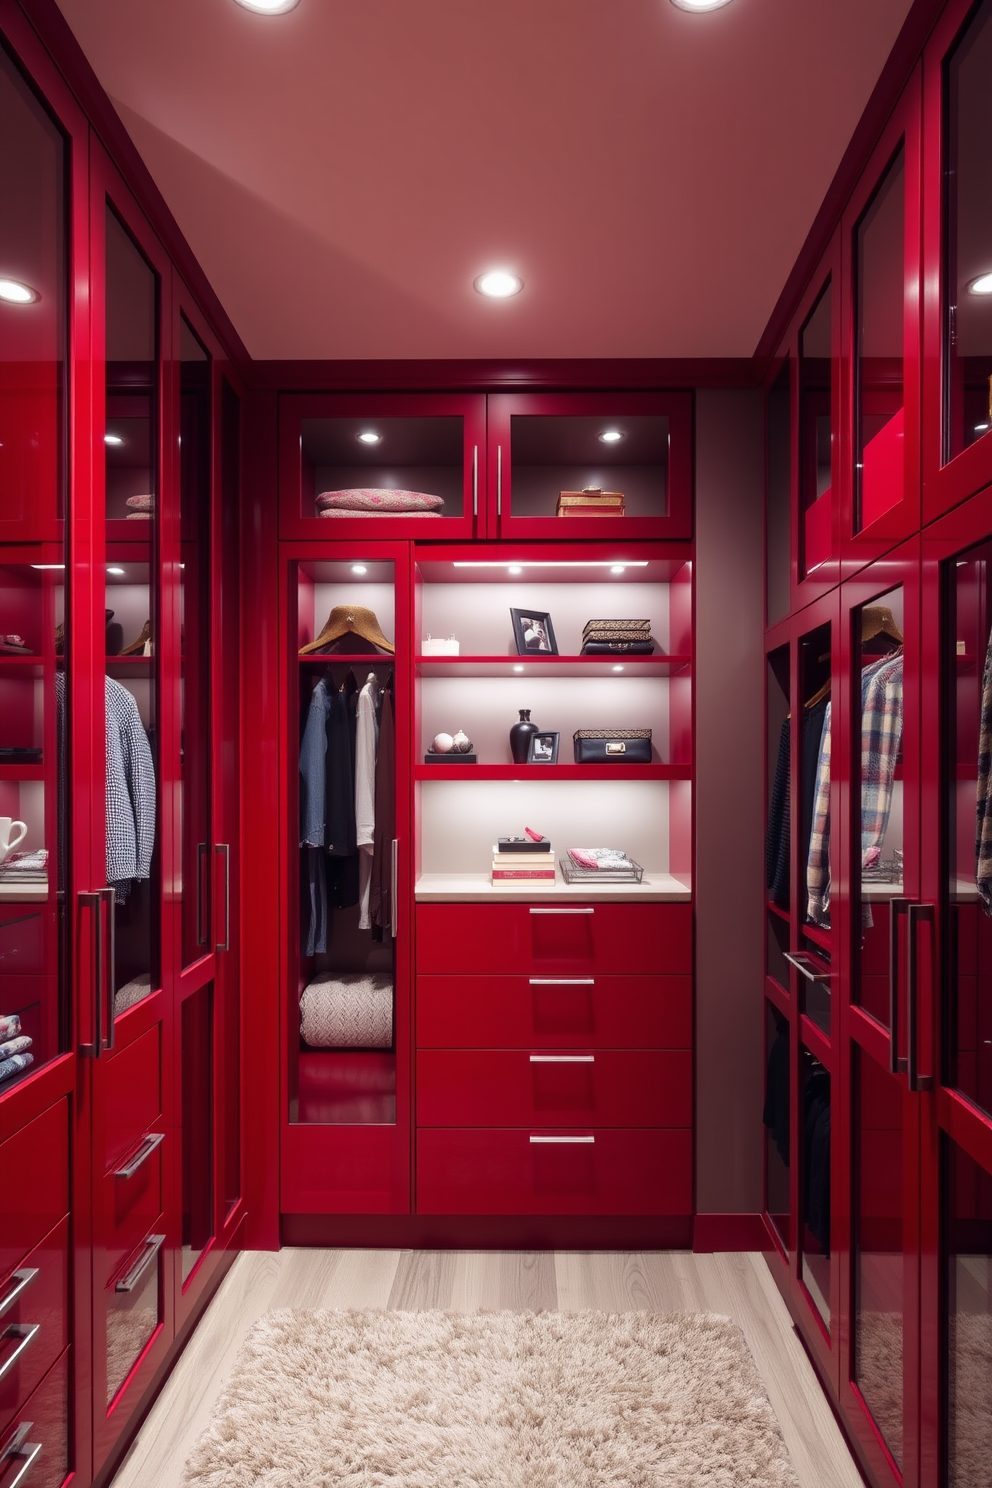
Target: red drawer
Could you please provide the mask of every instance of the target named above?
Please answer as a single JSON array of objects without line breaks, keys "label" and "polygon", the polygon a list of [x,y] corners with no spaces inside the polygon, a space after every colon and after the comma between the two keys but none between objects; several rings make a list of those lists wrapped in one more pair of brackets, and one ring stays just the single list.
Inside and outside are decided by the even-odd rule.
[{"label": "red drawer", "polygon": [[690,1048],[692,1040],[692,978],[651,976],[552,977],[423,975],[417,978],[417,1044],[422,1048]]},{"label": "red drawer", "polygon": [[417,1205],[419,1213],[482,1214],[624,1214],[689,1215],[692,1211],[692,1138],[689,1130],[535,1130],[430,1129],[417,1133]]},{"label": "red drawer", "polygon": [[[106,1407],[110,1406],[136,1365],[163,1324],[165,1295],[163,1280],[164,1216],[157,1215],[151,1230],[143,1236],[134,1250],[110,1279],[102,1294],[106,1343],[104,1358],[106,1369],[104,1387]],[[99,1389],[100,1379],[94,1378],[94,1390]],[[137,1394],[142,1391],[146,1382],[141,1381]]]},{"label": "red drawer", "polygon": [[436,903],[417,906],[417,970],[435,973],[465,972],[540,975],[649,973],[688,974],[692,969],[692,913],[690,904],[634,903],[559,905]]},{"label": "red drawer", "polygon": [[97,1262],[98,1274],[109,1275],[117,1269],[153,1228],[157,1217],[163,1209],[163,1158],[166,1136],[160,1125],[158,1130],[146,1133],[101,1181],[104,1225],[105,1259]]},{"label": "red drawer", "polygon": [[69,1222],[67,1218],[62,1221],[0,1286],[0,1370],[9,1365],[0,1379],[0,1423],[12,1417],[19,1404],[34,1390],[68,1344],[68,1236]]},{"label": "red drawer", "polygon": [[560,1054],[511,1050],[479,1051],[425,1050],[417,1055],[417,1121],[419,1126],[526,1126],[537,1124],[569,1126],[586,1121],[593,1126],[630,1127],[689,1127],[692,1120],[692,1056],[690,1051],[618,1050]]},{"label": "red drawer", "polygon": [[68,1351],[66,1351],[35,1391],[17,1412],[11,1421],[0,1426],[0,1484],[17,1481],[19,1472],[24,1474],[20,1481],[24,1488],[60,1488],[69,1472],[69,1446]]},{"label": "red drawer", "polygon": [[118,1050],[105,1064],[105,1104],[104,1115],[105,1145],[104,1166],[106,1172],[119,1165],[121,1158],[132,1151],[145,1133],[159,1125],[162,1111],[161,1028],[155,1025],[129,1045]]},{"label": "red drawer", "polygon": [[0,1145],[0,1171],[4,1176],[3,1192],[0,1196],[0,1277],[5,1277],[21,1264],[25,1256],[35,1248],[69,1209],[68,1102],[63,1099],[22,1128]]}]

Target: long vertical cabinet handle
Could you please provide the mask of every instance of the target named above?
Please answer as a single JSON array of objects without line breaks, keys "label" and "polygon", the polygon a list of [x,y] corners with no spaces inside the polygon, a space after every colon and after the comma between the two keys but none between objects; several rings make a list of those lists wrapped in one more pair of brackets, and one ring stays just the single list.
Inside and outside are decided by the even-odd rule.
[{"label": "long vertical cabinet handle", "polygon": [[42,1450],[42,1444],[29,1442],[25,1439],[32,1430],[33,1422],[25,1421],[19,1424],[10,1440],[0,1451],[0,1474],[4,1472],[3,1462],[14,1462],[21,1458],[24,1464],[6,1488],[17,1488],[23,1481],[27,1487],[27,1477],[34,1462]]},{"label": "long vertical cabinet handle", "polygon": [[93,991],[93,1041],[79,1045],[80,1056],[99,1058],[103,1050],[103,964],[104,948],[102,930],[101,900],[99,893],[86,891],[77,895],[79,910],[91,910],[93,915],[91,976]]},{"label": "long vertical cabinet handle", "polygon": [[224,930],[223,939],[215,942],[215,951],[228,951],[230,947],[230,848],[229,844],[215,844],[215,854],[223,856],[225,875],[224,900]]},{"label": "long vertical cabinet handle", "polygon": [[498,444],[497,449],[497,518],[501,519],[502,491],[502,446]]},{"label": "long vertical cabinet handle", "polygon": [[919,967],[918,944],[918,926],[922,920],[933,926],[935,922],[935,907],[931,904],[910,904],[908,911],[908,926],[909,934],[907,968],[907,1061],[908,1083],[910,1091],[917,1093],[932,1088],[933,1076],[920,1076],[918,1066],[918,977]]},{"label": "long vertical cabinet handle", "polygon": [[391,938],[396,939],[398,931],[398,851],[399,845],[398,838],[393,838],[391,844],[391,879],[390,902],[390,918]]},{"label": "long vertical cabinet handle", "polygon": [[[106,909],[107,936],[103,970],[104,972],[103,983],[106,999],[106,1030],[104,1038],[104,1046],[109,1053],[115,1048],[116,948],[116,931],[115,920],[116,890],[111,886],[98,891],[98,896]],[[101,941],[103,940],[103,915],[99,914]]]},{"label": "long vertical cabinet handle", "polygon": [[472,473],[473,487],[473,518],[477,518],[478,514],[478,445],[473,445],[473,452]]},{"label": "long vertical cabinet handle", "polygon": [[900,1068],[899,1049],[899,996],[898,973],[899,923],[900,916],[909,910],[910,902],[907,898],[894,898],[890,903],[889,946],[889,1033],[890,1037],[889,1070],[894,1075],[905,1069],[905,1063]]}]

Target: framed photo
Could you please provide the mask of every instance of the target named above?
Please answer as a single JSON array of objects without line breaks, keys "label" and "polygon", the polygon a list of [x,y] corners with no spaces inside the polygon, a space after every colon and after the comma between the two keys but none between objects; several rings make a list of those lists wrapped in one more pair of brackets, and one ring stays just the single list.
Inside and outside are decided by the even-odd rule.
[{"label": "framed photo", "polygon": [[559,739],[559,732],[539,732],[529,737],[527,762],[537,764],[554,764],[558,762]]},{"label": "framed photo", "polygon": [[550,615],[550,613],[510,608],[510,611],[517,651],[519,655],[534,654],[544,654],[557,655],[558,651]]}]

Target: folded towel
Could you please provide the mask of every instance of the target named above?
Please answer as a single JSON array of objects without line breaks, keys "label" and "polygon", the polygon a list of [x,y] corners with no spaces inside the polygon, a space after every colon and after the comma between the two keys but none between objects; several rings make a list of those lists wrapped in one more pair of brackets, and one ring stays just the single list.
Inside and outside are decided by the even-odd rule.
[{"label": "folded towel", "polygon": [[603,848],[568,848],[568,855],[577,866],[587,870],[628,869],[633,866],[632,861],[622,850]]},{"label": "folded towel", "polygon": [[21,1032],[21,1021],[19,1015],[15,1014],[0,1015],[0,1040],[7,1040],[18,1036]]},{"label": "folded towel", "polygon": [[0,1061],[24,1052],[32,1045],[33,1040],[25,1035],[0,1044]]}]

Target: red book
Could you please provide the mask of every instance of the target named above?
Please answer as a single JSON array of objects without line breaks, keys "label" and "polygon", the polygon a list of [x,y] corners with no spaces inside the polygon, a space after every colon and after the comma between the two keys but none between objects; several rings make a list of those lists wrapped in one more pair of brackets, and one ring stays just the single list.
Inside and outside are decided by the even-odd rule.
[{"label": "red book", "polygon": [[519,880],[533,880],[554,881],[556,874],[554,867],[542,869],[515,868],[505,869],[492,868],[492,881]]}]

